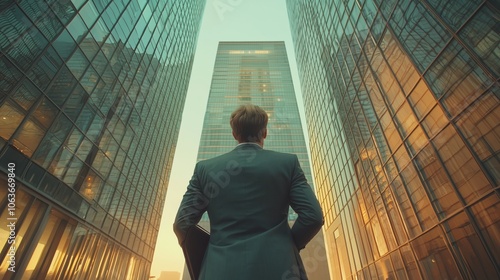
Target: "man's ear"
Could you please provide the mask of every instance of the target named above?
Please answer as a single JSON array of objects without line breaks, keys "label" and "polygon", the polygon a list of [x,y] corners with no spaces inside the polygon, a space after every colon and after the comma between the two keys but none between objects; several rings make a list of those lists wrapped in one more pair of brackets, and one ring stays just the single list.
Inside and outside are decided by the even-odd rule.
[{"label": "man's ear", "polygon": [[262,135],[262,139],[265,139],[267,136],[267,128],[264,128]]},{"label": "man's ear", "polygon": [[233,129],[232,134],[235,140],[239,142],[239,140],[237,136],[234,131]]}]

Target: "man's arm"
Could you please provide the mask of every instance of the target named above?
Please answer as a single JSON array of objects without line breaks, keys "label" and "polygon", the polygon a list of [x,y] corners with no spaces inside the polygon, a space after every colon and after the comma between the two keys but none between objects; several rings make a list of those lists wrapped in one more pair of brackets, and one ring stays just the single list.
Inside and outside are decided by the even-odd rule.
[{"label": "man's arm", "polygon": [[208,198],[203,194],[198,177],[198,164],[197,164],[193,175],[190,181],[179,208],[173,225],[174,231],[178,239],[180,245],[182,246],[187,232],[189,228],[196,225],[200,220],[203,214],[206,210],[208,205]]},{"label": "man's arm", "polygon": [[307,181],[301,168],[297,157],[295,157],[296,162],[294,170],[292,174],[292,183],[290,193],[290,205],[294,211],[298,214],[298,217],[291,229],[293,238],[298,249],[303,249],[306,245],[319,231],[324,223],[322,210],[316,197]]}]

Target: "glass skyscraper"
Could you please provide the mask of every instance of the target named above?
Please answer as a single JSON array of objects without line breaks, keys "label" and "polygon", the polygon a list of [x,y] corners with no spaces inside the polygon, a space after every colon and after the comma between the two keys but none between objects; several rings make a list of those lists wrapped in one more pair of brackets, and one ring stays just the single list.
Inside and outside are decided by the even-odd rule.
[{"label": "glass skyscraper", "polygon": [[499,2],[479,0],[399,0],[291,1],[287,4],[304,99],[316,191],[326,216],[325,233],[332,279],[500,279],[500,132],[499,85],[500,67]]},{"label": "glass skyscraper", "polygon": [[220,42],[217,52],[211,86],[202,131],[197,161],[211,158],[230,151],[238,144],[232,135],[229,120],[231,114],[239,105],[250,103],[259,106],[269,114],[268,129],[268,136],[265,141],[265,147],[274,151],[293,153],[297,155],[307,179],[311,182],[311,174],[307,151],[286,51],[284,42]]},{"label": "glass skyscraper", "polygon": [[[284,42],[220,42],[218,47],[208,102],[205,115],[198,155],[198,161],[211,158],[228,152],[235,148],[237,143],[233,137],[229,121],[231,113],[240,105],[250,103],[259,106],[269,114],[268,127],[268,134],[264,145],[265,149],[296,154],[306,177],[309,182],[313,187],[308,154],[298,108],[285,46]],[[323,240],[321,232],[301,253],[308,275],[313,279],[329,279]],[[292,223],[296,218],[296,214],[291,211],[288,218]],[[202,219],[202,225],[207,226],[207,216]]]},{"label": "glass skyscraper", "polygon": [[51,0],[43,1],[25,0],[21,1],[2,1],[0,5],[0,149],[0,279],[148,279],[173,157],[200,24],[205,1],[129,0]]}]

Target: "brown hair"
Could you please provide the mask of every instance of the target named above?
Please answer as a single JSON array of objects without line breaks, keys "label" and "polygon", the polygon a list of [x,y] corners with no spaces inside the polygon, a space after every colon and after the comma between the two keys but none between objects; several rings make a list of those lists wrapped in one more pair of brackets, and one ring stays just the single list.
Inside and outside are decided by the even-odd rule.
[{"label": "brown hair", "polygon": [[238,141],[243,142],[257,142],[263,140],[263,134],[266,128],[268,121],[268,116],[266,112],[258,106],[249,104],[239,106],[231,115],[230,124],[232,129]]}]

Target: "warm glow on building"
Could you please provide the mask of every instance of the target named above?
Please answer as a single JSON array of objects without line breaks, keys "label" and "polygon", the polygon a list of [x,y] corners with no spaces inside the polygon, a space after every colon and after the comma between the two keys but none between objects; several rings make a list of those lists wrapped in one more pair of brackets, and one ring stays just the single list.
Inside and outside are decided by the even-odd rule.
[{"label": "warm glow on building", "polygon": [[289,1],[287,5],[304,100],[310,142],[311,158],[318,197],[325,213],[325,236],[332,279],[500,279],[500,198],[498,194],[500,179],[500,117],[499,82],[500,68],[498,24],[498,6],[491,1],[375,1]]}]

